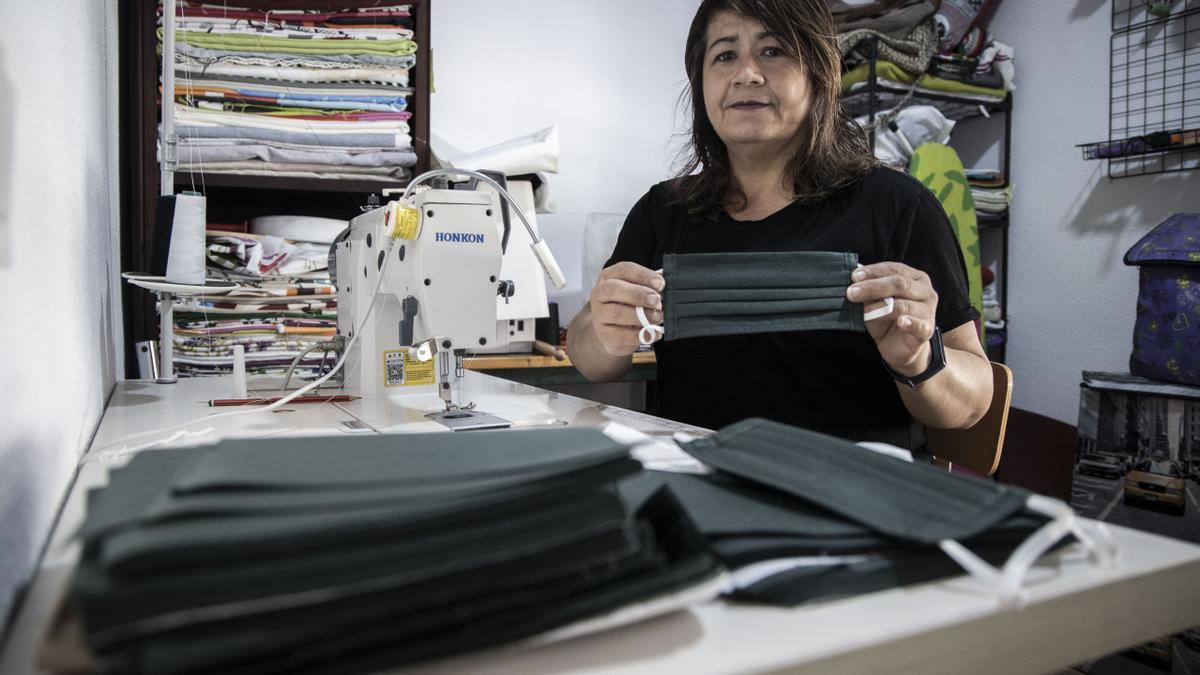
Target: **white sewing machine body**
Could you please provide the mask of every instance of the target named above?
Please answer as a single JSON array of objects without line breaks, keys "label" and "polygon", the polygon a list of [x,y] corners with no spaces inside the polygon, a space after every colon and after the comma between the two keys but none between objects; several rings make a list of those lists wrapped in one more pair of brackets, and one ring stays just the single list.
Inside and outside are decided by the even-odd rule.
[{"label": "white sewing machine body", "polygon": [[[348,236],[337,244],[338,331],[347,341],[367,314],[377,285],[380,293],[357,341],[352,344],[345,364],[345,390],[368,398],[415,391],[405,377],[404,354],[410,348],[433,339],[432,348],[440,362],[469,348],[492,347],[507,337],[497,332],[497,295],[502,259],[502,222],[496,196],[488,191],[432,189],[417,193],[411,201],[421,212],[414,238],[395,240],[386,268],[383,264],[392,227],[401,209],[399,202],[393,202],[351,220]],[[385,276],[380,284],[379,274],[382,267]],[[436,386],[450,387],[447,380]]]}]

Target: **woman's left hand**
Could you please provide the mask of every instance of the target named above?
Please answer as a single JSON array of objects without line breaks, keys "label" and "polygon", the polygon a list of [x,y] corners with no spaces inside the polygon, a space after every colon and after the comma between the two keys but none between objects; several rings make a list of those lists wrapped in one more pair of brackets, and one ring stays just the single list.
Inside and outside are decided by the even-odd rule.
[{"label": "woman's left hand", "polygon": [[938,297],[927,274],[903,264],[894,262],[881,262],[859,268],[852,273],[852,282],[845,295],[850,301],[863,304],[867,311],[883,306],[882,301],[888,297],[894,298],[894,308],[890,314],[866,323],[867,331],[875,341],[882,358],[896,371],[907,376],[914,376],[926,371],[930,361],[930,341],[934,330]]}]

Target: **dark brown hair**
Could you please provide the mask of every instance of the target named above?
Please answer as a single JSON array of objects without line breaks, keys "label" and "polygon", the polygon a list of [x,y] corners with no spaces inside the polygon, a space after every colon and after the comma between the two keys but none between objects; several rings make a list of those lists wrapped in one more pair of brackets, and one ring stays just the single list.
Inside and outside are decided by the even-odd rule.
[{"label": "dark brown hair", "polygon": [[863,130],[840,106],[841,62],[836,43],[834,22],[824,0],[702,0],[690,27],[685,47],[685,65],[690,87],[686,94],[690,99],[693,117],[689,147],[684,150],[681,168],[674,182],[675,202],[685,206],[690,214],[715,218],[728,206],[745,207],[746,196],[733,179],[727,150],[708,117],[703,96],[703,74],[707,30],[712,17],[720,11],[731,11],[756,20],[777,35],[784,53],[801,63],[808,79],[811,101],[810,109],[799,133],[805,138],[788,164],[797,200],[819,201],[877,165]]}]

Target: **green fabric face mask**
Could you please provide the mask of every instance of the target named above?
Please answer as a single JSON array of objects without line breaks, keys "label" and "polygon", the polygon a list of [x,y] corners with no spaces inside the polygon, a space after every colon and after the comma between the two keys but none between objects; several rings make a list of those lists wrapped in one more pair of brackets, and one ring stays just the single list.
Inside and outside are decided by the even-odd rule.
[{"label": "green fabric face mask", "polygon": [[666,282],[663,298],[664,324],[660,327],[648,325],[643,312],[637,312],[644,325],[640,338],[644,344],[649,344],[658,332],[666,339],[808,330],[841,330],[865,332],[865,321],[891,313],[892,302],[887,302],[882,309],[864,314],[863,305],[846,301],[845,292],[851,281],[851,274],[859,265],[855,252],[782,252],[669,254],[663,256],[663,272]]}]

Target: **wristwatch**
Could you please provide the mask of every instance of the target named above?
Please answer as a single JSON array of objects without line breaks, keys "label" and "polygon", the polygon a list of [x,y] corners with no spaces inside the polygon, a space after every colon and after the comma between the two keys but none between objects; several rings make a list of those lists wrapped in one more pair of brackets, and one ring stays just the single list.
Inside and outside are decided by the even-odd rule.
[{"label": "wristwatch", "polygon": [[915,389],[917,385],[931,378],[943,370],[947,364],[947,359],[940,329],[935,326],[930,341],[930,362],[926,370],[921,373],[911,377],[902,374],[893,369],[885,360],[881,359],[884,367],[891,376],[897,381]]}]

